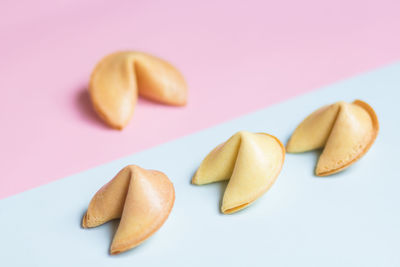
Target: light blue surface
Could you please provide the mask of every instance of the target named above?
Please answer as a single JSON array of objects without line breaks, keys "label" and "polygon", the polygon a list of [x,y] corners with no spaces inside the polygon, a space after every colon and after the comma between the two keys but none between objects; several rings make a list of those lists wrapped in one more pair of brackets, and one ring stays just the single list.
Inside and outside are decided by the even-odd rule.
[{"label": "light blue surface", "polygon": [[[0,266],[212,266],[376,266],[400,266],[400,183],[399,166],[400,114],[399,110],[400,86],[400,64],[396,64],[322,89],[163,145],[92,169],[0,201]],[[377,140],[367,155],[356,164],[340,174],[323,178],[314,177],[313,172],[318,153],[288,154],[282,172],[274,186],[258,201],[243,211],[233,215],[223,215],[219,213],[220,201],[225,185],[220,183],[199,187],[190,184],[191,177],[205,155],[215,146],[239,130],[262,131],[275,135],[285,143],[296,126],[308,114],[322,105],[342,100],[351,101],[357,98],[364,100],[374,107],[380,120],[381,130]],[[91,230],[85,230],[80,227],[81,218],[93,194],[127,164],[135,164],[165,172],[174,183],[176,191],[176,202],[170,217],[161,229],[141,246],[119,256],[109,256],[108,250],[117,222],[113,222]],[[29,170],[24,170],[22,161],[20,175],[29,175]]]}]

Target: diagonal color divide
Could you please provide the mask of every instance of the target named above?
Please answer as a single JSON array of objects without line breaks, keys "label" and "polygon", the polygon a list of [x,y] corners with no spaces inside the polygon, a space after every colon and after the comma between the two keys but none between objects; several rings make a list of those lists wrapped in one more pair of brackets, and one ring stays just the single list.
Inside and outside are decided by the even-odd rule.
[{"label": "diagonal color divide", "polygon": [[[161,262],[165,265],[178,266],[373,266],[399,266],[400,214],[398,210],[400,181],[397,173],[398,139],[400,133],[398,100],[400,96],[400,62],[373,72],[342,82],[179,139],[128,157],[123,158],[11,197],[0,200],[0,249],[1,253],[0,262],[2,266],[146,266],[159,266]],[[219,202],[224,185],[215,184],[199,187],[190,184],[191,178],[204,156],[214,147],[233,133],[243,129],[256,132],[265,131],[278,137],[285,143],[298,123],[308,114],[322,105],[342,100],[351,101],[356,98],[363,99],[374,107],[380,120],[381,130],[376,142],[366,156],[347,170],[334,176],[319,178],[313,175],[317,153],[307,153],[300,155],[288,154],[281,174],[272,188],[254,204],[242,212],[230,216],[219,214]],[[110,223],[89,231],[80,228],[81,219],[93,194],[121,168],[132,163],[166,172],[173,182],[176,190],[176,203],[169,218],[160,231],[136,249],[116,257],[107,255],[108,249],[116,224]]]},{"label": "diagonal color divide", "polygon": [[[0,181],[0,199],[110,161],[207,128],[343,79],[400,60],[400,15],[400,0],[360,0],[324,1],[317,0],[285,1],[246,0],[196,1],[172,0],[166,1],[42,0],[40,5],[33,1],[25,1],[22,9],[20,1],[0,1],[0,87],[2,91],[0,106],[0,159],[3,177]],[[103,125],[95,115],[89,101],[86,89],[92,68],[103,56],[117,50],[138,50],[151,53],[171,62],[184,74],[189,86],[188,106],[181,108],[173,108],[140,101],[132,119],[123,132],[113,131]],[[20,174],[21,162],[30,175]]]}]

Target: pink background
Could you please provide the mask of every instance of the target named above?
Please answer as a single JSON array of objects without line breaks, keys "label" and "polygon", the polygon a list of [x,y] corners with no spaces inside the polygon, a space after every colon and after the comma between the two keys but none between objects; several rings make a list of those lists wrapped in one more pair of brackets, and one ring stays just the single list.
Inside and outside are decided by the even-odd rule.
[{"label": "pink background", "polygon": [[[0,2],[0,87],[3,94],[0,100],[0,121],[1,125],[0,156],[2,174],[0,180],[0,199],[5,197],[106,162],[194,132],[328,84],[400,59],[400,0],[370,1],[366,0],[328,1],[309,0],[299,1],[169,1],[74,1],[69,0],[11,1]],[[90,73],[95,63],[106,54],[121,49],[147,51],[171,61],[183,72],[189,84],[190,92],[188,107],[180,108],[163,106],[140,100],[130,125],[122,132],[109,129],[96,116],[91,108],[86,88]]]}]

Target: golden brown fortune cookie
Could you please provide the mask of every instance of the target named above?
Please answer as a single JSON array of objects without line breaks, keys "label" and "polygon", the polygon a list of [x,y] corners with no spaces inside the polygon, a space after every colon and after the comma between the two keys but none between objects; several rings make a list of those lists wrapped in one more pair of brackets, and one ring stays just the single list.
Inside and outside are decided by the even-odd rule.
[{"label": "golden brown fortune cookie", "polygon": [[375,140],[379,130],[379,125],[377,117],[373,109],[367,103],[357,100],[352,103],[339,102],[326,106],[322,107],[311,114],[296,128],[287,145],[287,152],[292,153],[297,153],[323,148],[322,154],[320,156],[315,171],[316,175],[321,176],[326,176],[341,171],[355,162],[363,156],[369,149]]},{"label": "golden brown fortune cookie", "polygon": [[263,133],[253,133],[242,131],[232,136],[229,140],[221,144],[211,151],[202,162],[200,166],[192,180],[193,184],[200,185],[227,180],[229,181],[224,193],[221,210],[225,214],[230,214],[245,208],[252,203],[268,190],[275,181],[282,168],[285,156],[285,149],[281,142],[275,137],[271,135]]},{"label": "golden brown fortune cookie", "polygon": [[175,196],[173,184],[164,173],[153,170],[147,170],[135,165],[129,165],[121,170],[110,182],[105,185],[95,194],[90,203],[87,211],[83,218],[82,225],[85,228],[95,227],[105,223],[111,220],[120,218],[120,222],[112,242],[110,250],[110,254],[118,254],[135,247],[143,242],[162,226],[168,217],[174,204]]},{"label": "golden brown fortune cookie", "polygon": [[157,102],[169,105],[182,106],[186,104],[187,100],[187,85],[181,73],[173,66],[169,63],[161,59],[148,54],[137,52],[116,52],[105,57],[98,63],[92,73],[89,85],[90,96],[95,110],[100,117],[110,126],[117,129],[122,129],[127,125],[133,114],[138,95]]}]

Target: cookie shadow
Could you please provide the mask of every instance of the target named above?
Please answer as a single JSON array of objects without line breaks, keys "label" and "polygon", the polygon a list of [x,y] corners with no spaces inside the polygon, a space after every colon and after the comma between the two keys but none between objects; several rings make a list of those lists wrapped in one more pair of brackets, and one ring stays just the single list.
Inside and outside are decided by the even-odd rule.
[{"label": "cookie shadow", "polygon": [[[225,191],[229,180],[224,180],[226,181],[222,181],[208,184],[200,185],[203,187],[218,187],[219,195],[220,196],[217,208],[219,213],[222,214],[223,214],[220,208],[222,205],[224,193]],[[193,178],[195,175],[197,171],[197,167],[192,173],[191,179],[190,179],[188,183],[193,186],[201,186],[192,183]]]},{"label": "cookie shadow", "polygon": [[96,113],[91,102],[91,101],[88,89],[84,86],[82,89],[78,91],[75,97],[75,103],[77,108],[80,112],[82,119],[104,129],[110,129],[99,117]]}]

